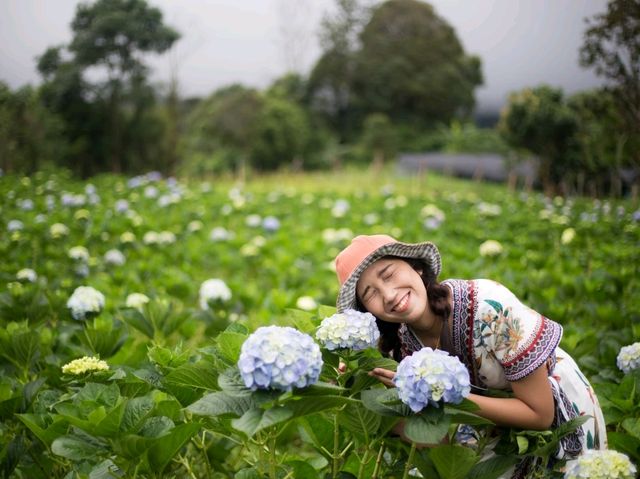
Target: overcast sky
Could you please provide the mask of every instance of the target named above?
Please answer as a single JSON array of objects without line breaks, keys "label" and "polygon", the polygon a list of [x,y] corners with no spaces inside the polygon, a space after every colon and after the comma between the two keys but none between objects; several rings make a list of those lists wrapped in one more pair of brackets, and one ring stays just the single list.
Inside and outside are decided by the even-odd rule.
[{"label": "overcast sky", "polygon": [[[334,10],[335,0],[148,0],[164,13],[165,22],[181,32],[182,37],[170,53],[150,60],[154,81],[167,83],[172,71],[177,74],[182,96],[207,95],[217,88],[235,82],[262,88],[291,68],[306,74],[320,54],[317,32],[320,20],[325,13]],[[568,93],[597,86],[603,82],[590,70],[581,69],[578,62],[578,51],[582,43],[585,26],[584,18],[606,11],[606,0],[434,0],[429,2],[455,29],[467,52],[481,57],[485,83],[476,94],[479,110],[496,109],[503,105],[510,91],[545,83],[561,87]],[[39,81],[34,59],[50,46],[68,43],[71,38],[70,25],[78,0],[0,0],[0,78],[14,88],[30,83],[36,85]]]}]

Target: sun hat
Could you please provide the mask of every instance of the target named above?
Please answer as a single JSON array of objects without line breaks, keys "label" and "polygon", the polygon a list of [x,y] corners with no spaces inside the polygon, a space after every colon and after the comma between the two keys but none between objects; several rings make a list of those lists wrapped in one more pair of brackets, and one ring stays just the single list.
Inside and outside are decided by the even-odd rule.
[{"label": "sun hat", "polygon": [[362,273],[373,263],[384,256],[395,256],[403,258],[423,259],[436,278],[441,271],[441,259],[437,247],[431,242],[412,244],[400,242],[388,235],[359,235],[352,240],[351,244],[341,251],[336,258],[335,263],[336,271],[340,285],[340,289],[336,303],[338,311],[356,308],[356,285]]}]

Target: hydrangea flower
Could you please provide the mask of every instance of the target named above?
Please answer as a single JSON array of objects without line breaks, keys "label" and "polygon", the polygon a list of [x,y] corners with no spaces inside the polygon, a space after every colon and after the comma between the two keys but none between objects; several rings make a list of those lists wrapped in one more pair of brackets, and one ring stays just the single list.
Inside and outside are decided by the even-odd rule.
[{"label": "hydrangea flower", "polygon": [[36,282],[37,278],[37,273],[32,269],[28,268],[24,268],[24,269],[19,270],[16,275],[16,279],[20,281]]},{"label": "hydrangea flower", "polygon": [[22,221],[18,220],[10,220],[7,225],[7,231],[11,232],[23,230],[24,228],[24,224]]},{"label": "hydrangea flower", "polygon": [[632,371],[640,368],[640,342],[637,342],[630,345],[621,348],[617,357],[617,364],[618,368],[626,374],[630,373]]},{"label": "hydrangea flower", "polygon": [[81,320],[86,319],[87,315],[96,315],[100,313],[104,307],[105,303],[105,299],[104,295],[92,287],[86,286],[81,286],[76,288],[67,302],[67,306],[70,310],[73,318],[77,320]]},{"label": "hydrangea flower", "polygon": [[245,220],[245,224],[249,227],[257,227],[261,225],[262,219],[259,214],[252,214],[248,216],[247,216]]},{"label": "hydrangea flower", "polygon": [[95,357],[85,356],[81,358],[73,360],[61,367],[64,374],[79,375],[89,372],[100,371],[105,371],[110,368],[106,362]]},{"label": "hydrangea flower", "polygon": [[470,384],[469,373],[462,363],[455,356],[449,356],[446,352],[426,347],[404,358],[399,364],[393,381],[398,389],[398,394],[401,401],[409,406],[414,412],[418,412],[430,404],[438,407],[440,402],[459,404],[470,392]]},{"label": "hydrangea flower", "polygon": [[129,308],[133,308],[141,310],[145,304],[146,304],[150,301],[149,297],[144,294],[140,293],[132,293],[127,296],[125,304]]},{"label": "hydrangea flower", "polygon": [[320,348],[310,336],[290,327],[268,326],[259,328],[242,344],[238,365],[243,380],[246,386],[252,390],[265,389],[291,390],[293,387],[300,388],[313,384],[318,380],[323,364]]},{"label": "hydrangea flower", "polygon": [[302,296],[297,299],[296,304],[296,308],[306,311],[310,311],[315,310],[318,306],[315,300],[310,296]]},{"label": "hydrangea flower", "polygon": [[271,216],[266,216],[262,221],[262,226],[265,231],[270,232],[276,232],[280,227],[280,222],[277,217]]},{"label": "hydrangea flower", "polygon": [[376,323],[375,317],[370,313],[366,313],[358,311],[352,309],[348,309],[343,312],[324,318],[316,334],[316,338],[329,350],[342,349],[363,350],[371,347],[375,347],[380,336]]},{"label": "hydrangea flower", "polygon": [[227,301],[232,298],[232,293],[224,281],[220,279],[215,278],[206,280],[202,283],[199,292],[199,302],[201,309],[205,310],[209,309],[210,302],[221,301]]},{"label": "hydrangea flower", "polygon": [[210,240],[215,241],[224,241],[228,240],[232,238],[232,234],[228,230],[223,227],[214,227],[211,231],[209,236]]},{"label": "hydrangea flower", "polygon": [[576,459],[568,462],[564,477],[566,479],[580,479],[584,478],[593,479],[633,479],[635,476],[636,468],[626,455],[614,450],[588,450]]},{"label": "hydrangea flower", "polygon": [[503,251],[503,246],[498,241],[494,240],[487,240],[480,245],[479,249],[480,255],[484,257],[488,257],[500,255]]},{"label": "hydrangea flower", "polygon": [[111,249],[106,252],[104,256],[105,262],[112,265],[119,266],[123,265],[126,261],[124,254],[120,251],[116,249]]},{"label": "hydrangea flower", "polygon": [[90,256],[88,251],[86,247],[82,246],[75,246],[70,248],[68,252],[68,257],[76,261],[80,261],[85,263],[89,261]]},{"label": "hydrangea flower", "polygon": [[562,232],[561,237],[561,242],[563,245],[567,245],[573,241],[576,235],[576,232],[574,228],[567,228]]},{"label": "hydrangea flower", "polygon": [[158,234],[157,241],[160,244],[164,245],[168,244],[172,244],[176,242],[176,237],[174,233],[169,231],[163,231]]}]

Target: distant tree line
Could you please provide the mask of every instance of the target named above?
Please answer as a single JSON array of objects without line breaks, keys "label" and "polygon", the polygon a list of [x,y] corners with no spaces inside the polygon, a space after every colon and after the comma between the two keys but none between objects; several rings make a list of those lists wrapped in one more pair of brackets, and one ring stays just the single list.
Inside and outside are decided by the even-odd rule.
[{"label": "distant tree line", "polygon": [[496,151],[517,159],[533,154],[539,158],[539,179],[550,192],[620,193],[627,184],[636,182],[640,163],[640,35],[640,0],[610,0],[606,11],[589,21],[580,53],[582,64],[608,80],[606,88],[565,97],[561,90],[541,84],[512,93],[495,129],[480,129],[473,125],[474,90],[483,83],[480,58],[466,53],[453,28],[427,3],[416,0],[389,0],[365,9],[358,0],[336,0],[337,10],[322,20],[320,39],[323,52],[307,76],[288,72],[262,91],[237,84],[217,89],[205,98],[179,99],[176,81],[163,89],[150,85],[144,55],[166,53],[179,38],[179,33],[164,24],[161,12],[141,0],[98,0],[78,7],[71,25],[73,36],[69,45],[50,48],[37,59],[43,85],[12,91],[0,82],[0,167],[5,171],[32,172],[50,165],[63,166],[84,177],[103,172],[133,174],[154,169],[170,174],[203,174],[257,170],[328,168],[351,162],[370,163],[378,168],[399,150]]}]

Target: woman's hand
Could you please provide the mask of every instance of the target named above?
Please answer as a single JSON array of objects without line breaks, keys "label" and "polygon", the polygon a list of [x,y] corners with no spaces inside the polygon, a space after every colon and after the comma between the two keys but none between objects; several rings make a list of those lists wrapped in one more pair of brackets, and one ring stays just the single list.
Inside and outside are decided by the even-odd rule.
[{"label": "woman's hand", "polygon": [[393,371],[381,368],[375,368],[367,374],[371,375],[370,376],[374,377],[380,381],[388,387],[396,387],[392,380],[395,376],[395,372]]}]

